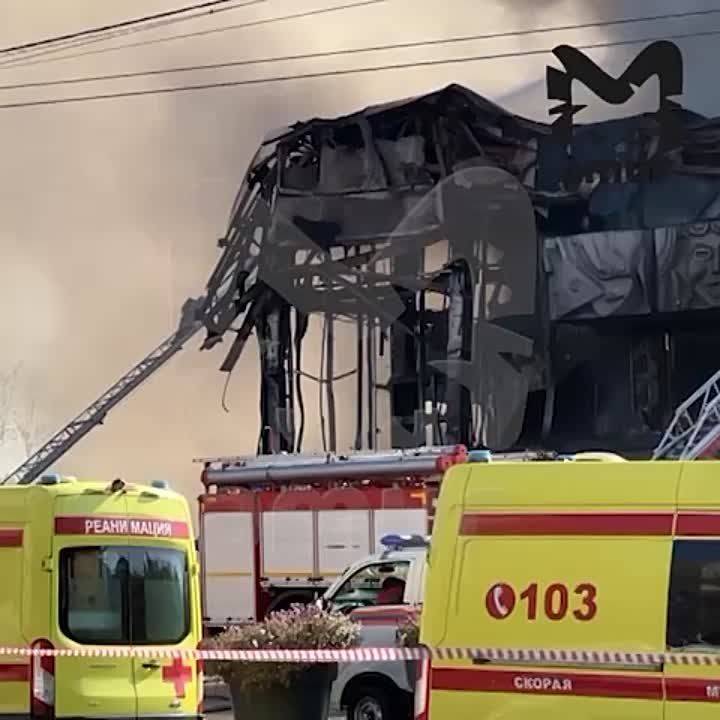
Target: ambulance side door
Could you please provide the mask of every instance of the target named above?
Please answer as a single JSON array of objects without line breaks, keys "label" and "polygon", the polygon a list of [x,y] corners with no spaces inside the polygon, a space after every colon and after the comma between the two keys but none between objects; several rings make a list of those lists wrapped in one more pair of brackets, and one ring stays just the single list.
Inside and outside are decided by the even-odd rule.
[{"label": "ambulance side door", "polygon": [[[131,540],[131,581],[133,645],[138,648],[150,647],[168,650],[195,650],[200,636],[200,615],[196,608],[198,572],[187,542],[148,540]],[[196,661],[190,658],[161,656],[134,659],[134,673],[139,717],[159,717],[175,714],[189,717],[197,714],[199,701],[198,670]]]},{"label": "ambulance side door", "polygon": [[[126,538],[106,531],[112,529],[112,519],[126,515],[126,504],[123,494],[60,497],[56,502],[54,550],[57,573],[53,635],[51,639],[57,647],[84,650],[109,647],[121,649],[130,645],[128,595],[127,590],[129,563]],[[56,713],[57,717],[135,716],[137,708],[132,658],[128,657],[79,656],[56,658]]]},{"label": "ambulance side door", "polygon": [[[708,720],[717,716],[720,702],[720,538],[678,537],[674,542],[671,568],[668,607],[667,642],[670,654],[679,661],[665,663],[665,720]],[[682,656],[689,653],[709,655],[710,664],[682,664]]]}]

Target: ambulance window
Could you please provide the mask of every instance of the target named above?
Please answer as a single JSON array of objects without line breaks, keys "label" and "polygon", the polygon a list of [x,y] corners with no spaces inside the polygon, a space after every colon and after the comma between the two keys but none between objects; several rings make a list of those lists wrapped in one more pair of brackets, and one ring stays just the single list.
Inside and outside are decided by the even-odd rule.
[{"label": "ambulance window", "polygon": [[61,628],[69,638],[85,643],[120,643],[127,637],[128,625],[128,611],[124,588],[127,582],[129,567],[128,559],[112,548],[79,548],[63,552],[62,562],[61,609]]},{"label": "ambulance window", "polygon": [[66,637],[83,644],[175,644],[187,636],[190,626],[189,586],[187,560],[184,552],[163,548],[127,547],[84,547],[63,549],[60,554],[60,589],[59,618],[60,628]]},{"label": "ambulance window", "polygon": [[669,599],[667,638],[669,647],[677,648],[695,645],[720,646],[720,541],[692,540],[681,540],[674,543]]},{"label": "ambulance window", "polygon": [[132,639],[134,643],[149,644],[174,644],[182,640],[189,632],[190,616],[188,597],[188,571],[185,553],[176,550],[153,548],[136,548],[134,552],[132,567],[132,612]]}]

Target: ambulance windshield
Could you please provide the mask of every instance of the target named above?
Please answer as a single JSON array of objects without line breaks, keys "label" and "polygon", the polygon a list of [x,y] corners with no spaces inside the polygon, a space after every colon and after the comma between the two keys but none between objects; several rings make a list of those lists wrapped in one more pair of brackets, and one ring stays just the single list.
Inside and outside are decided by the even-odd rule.
[{"label": "ambulance windshield", "polygon": [[105,547],[68,548],[61,552],[61,580],[59,609],[61,630],[70,639],[83,644],[175,644],[189,633],[190,615],[188,597],[187,559],[185,553],[175,550],[151,547]]}]

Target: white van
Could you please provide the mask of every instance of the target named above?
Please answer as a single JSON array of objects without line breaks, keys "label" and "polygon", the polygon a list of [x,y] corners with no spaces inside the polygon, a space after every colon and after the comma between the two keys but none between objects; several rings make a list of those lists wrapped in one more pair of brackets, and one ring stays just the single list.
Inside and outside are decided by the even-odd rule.
[{"label": "white van", "polygon": [[[382,538],[381,543],[387,548],[384,552],[367,557],[348,567],[339,579],[334,582],[318,602],[323,607],[347,613],[362,626],[360,646],[387,647],[396,645],[398,630],[419,612],[423,600],[428,540],[422,537],[390,535]],[[414,675],[405,661],[391,662],[341,663],[332,691],[331,708],[333,714],[343,710],[349,720],[410,720],[412,713]]]}]

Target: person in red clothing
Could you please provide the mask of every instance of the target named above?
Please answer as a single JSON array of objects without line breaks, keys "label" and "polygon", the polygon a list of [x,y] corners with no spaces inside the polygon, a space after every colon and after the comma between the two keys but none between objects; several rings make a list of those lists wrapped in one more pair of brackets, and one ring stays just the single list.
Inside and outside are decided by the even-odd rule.
[{"label": "person in red clothing", "polygon": [[404,597],[405,581],[394,576],[389,576],[383,581],[380,592],[378,594],[376,602],[377,605],[383,605],[402,604]]}]

